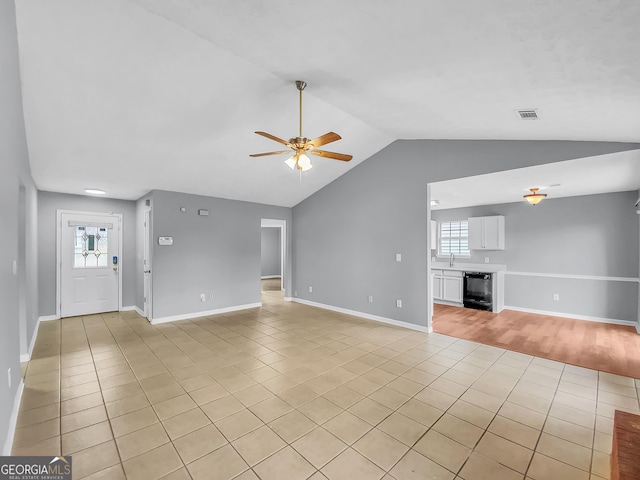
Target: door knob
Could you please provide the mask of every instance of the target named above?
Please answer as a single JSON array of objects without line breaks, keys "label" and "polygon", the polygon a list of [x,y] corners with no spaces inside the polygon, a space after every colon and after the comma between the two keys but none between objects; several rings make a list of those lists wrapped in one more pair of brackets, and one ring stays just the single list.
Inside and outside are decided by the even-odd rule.
[{"label": "door knob", "polygon": [[151,273],[151,272],[150,268],[149,270],[144,270],[144,272],[145,274],[150,273]]},{"label": "door knob", "polygon": [[117,267],[113,267],[113,271],[116,272],[117,272],[118,268]]}]

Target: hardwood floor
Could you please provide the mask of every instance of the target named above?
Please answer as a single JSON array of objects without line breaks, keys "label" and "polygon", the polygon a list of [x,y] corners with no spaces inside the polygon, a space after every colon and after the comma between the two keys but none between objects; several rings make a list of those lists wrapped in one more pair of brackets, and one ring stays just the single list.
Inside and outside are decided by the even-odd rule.
[{"label": "hardwood floor", "polygon": [[464,339],[588,368],[636,378],[640,378],[640,337],[634,327],[608,324],[505,310],[498,314],[451,306],[436,304],[434,310],[433,327],[436,332]]}]

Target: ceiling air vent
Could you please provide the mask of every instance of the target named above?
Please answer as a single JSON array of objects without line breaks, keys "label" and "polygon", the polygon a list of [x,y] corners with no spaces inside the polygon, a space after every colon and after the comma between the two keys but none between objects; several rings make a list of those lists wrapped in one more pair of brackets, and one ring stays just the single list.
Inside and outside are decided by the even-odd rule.
[{"label": "ceiling air vent", "polygon": [[524,110],[517,110],[516,112],[521,120],[534,120],[539,118],[535,109],[526,109]]}]

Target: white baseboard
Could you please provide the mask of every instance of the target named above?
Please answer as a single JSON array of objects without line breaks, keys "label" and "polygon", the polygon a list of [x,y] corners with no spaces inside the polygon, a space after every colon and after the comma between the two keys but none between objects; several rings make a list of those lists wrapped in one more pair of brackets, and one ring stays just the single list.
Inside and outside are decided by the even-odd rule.
[{"label": "white baseboard", "polygon": [[639,335],[640,333],[640,324],[636,324],[636,330]]},{"label": "white baseboard", "polygon": [[263,280],[266,279],[270,279],[281,278],[281,275],[268,275],[264,276],[261,276],[262,281]]},{"label": "white baseboard", "polygon": [[196,318],[206,316],[248,309],[261,307],[262,305],[260,302],[254,303],[223,308],[205,311],[195,312],[192,313],[156,318],[151,319],[151,324],[155,325],[157,324]]},{"label": "white baseboard", "polygon": [[284,300],[286,302],[291,302],[293,301],[293,297],[286,297],[285,295]]},{"label": "white baseboard", "polygon": [[144,311],[139,308],[136,306],[135,305],[134,309],[139,315],[146,318],[145,315]]},{"label": "white baseboard", "polygon": [[635,326],[638,328],[637,322],[632,321],[590,316],[566,313],[541,310],[510,306],[504,305],[504,309],[536,314],[568,318],[572,319],[590,321],[594,322],[605,323],[629,326]]},{"label": "white baseboard", "polygon": [[334,306],[310,301],[299,298],[292,298],[292,301],[303,304],[341,313],[355,316],[383,323],[415,330],[426,333],[430,333],[427,326],[423,326],[375,315]]},{"label": "white baseboard", "polygon": [[48,315],[46,316],[41,316],[38,318],[38,322],[48,321],[59,320],[60,318],[60,316],[56,315]]},{"label": "white baseboard", "polygon": [[21,378],[14,400],[12,411],[9,420],[9,426],[6,439],[4,445],[2,455],[5,456],[10,456],[11,454],[16,427],[21,399],[24,387],[24,384]]}]

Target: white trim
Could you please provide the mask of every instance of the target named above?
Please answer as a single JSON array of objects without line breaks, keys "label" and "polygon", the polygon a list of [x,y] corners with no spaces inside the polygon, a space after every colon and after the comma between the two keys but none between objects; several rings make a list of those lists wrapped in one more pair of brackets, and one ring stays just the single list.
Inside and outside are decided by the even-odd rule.
[{"label": "white trim", "polygon": [[59,320],[61,316],[57,315],[48,315],[46,316],[42,316],[38,317],[38,324],[41,322],[48,321]]},{"label": "white trim", "polygon": [[21,354],[20,359],[21,363],[30,361],[30,360],[35,344],[39,330],[39,327],[43,317],[39,317],[35,326],[30,343],[28,347],[27,353]]},{"label": "white trim", "polygon": [[286,297],[285,295],[284,300],[286,302],[291,302],[293,301],[293,297]]},{"label": "white trim", "polygon": [[138,307],[134,306],[124,306],[120,308],[119,311],[132,311],[136,309]]},{"label": "white trim", "polygon": [[117,221],[119,228],[118,255],[118,310],[122,309],[122,291],[123,263],[122,252],[124,251],[123,240],[123,214],[110,212],[92,212],[58,209],[56,211],[56,315],[59,320],[61,313],[61,283],[62,271],[61,267],[62,249],[62,215],[78,215],[101,216],[113,217]]},{"label": "white trim", "polygon": [[144,311],[142,310],[136,306],[135,305],[134,309],[140,316],[146,319]]},{"label": "white trim", "polygon": [[584,275],[564,274],[548,273],[528,272],[508,271],[503,272],[508,275],[540,277],[561,278],[572,279],[589,280],[608,281],[631,282],[636,283],[640,282],[640,278],[628,277],[616,277],[606,276]]},{"label": "white trim", "polygon": [[2,456],[10,456],[11,454],[18,416],[21,399],[24,387],[24,384],[21,378],[14,400],[12,411],[9,420],[9,426],[6,439],[4,444]]},{"label": "white trim", "polygon": [[261,280],[266,279],[282,278],[281,277],[281,275],[268,275],[266,276],[261,276]]},{"label": "white trim", "polygon": [[410,323],[379,316],[334,306],[310,301],[299,298],[293,298],[292,301],[299,303],[324,309],[354,316],[383,323],[415,330],[426,333],[430,333],[427,327]]},{"label": "white trim", "polygon": [[612,319],[601,317],[590,316],[560,312],[556,312],[541,310],[519,307],[509,306],[505,305],[504,309],[536,314],[568,318],[572,319],[589,321],[601,323],[605,323],[632,326],[636,326],[638,322],[626,320]]},{"label": "white trim", "polygon": [[261,307],[262,303],[261,302],[234,306],[211,310],[171,316],[157,318],[151,319],[151,324],[154,325],[170,322],[198,318],[200,317],[225,313],[248,309]]}]

